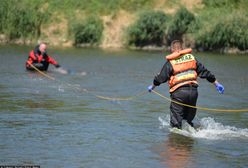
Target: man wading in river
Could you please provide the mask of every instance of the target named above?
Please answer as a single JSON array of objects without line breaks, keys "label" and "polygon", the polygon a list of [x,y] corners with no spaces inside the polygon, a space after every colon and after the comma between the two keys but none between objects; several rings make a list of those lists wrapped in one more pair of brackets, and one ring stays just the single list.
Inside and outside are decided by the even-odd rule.
[{"label": "man wading in river", "polygon": [[[224,87],[218,82],[213,74],[205,68],[203,64],[196,60],[196,59],[191,53],[193,49],[183,49],[181,41],[176,40],[171,43],[171,50],[172,54],[166,56],[166,61],[161,71],[154,79],[153,84],[148,87],[148,91],[150,92],[157,86],[168,81],[170,89],[169,91],[171,95],[171,99],[175,101],[193,106],[195,106],[197,101],[198,93],[197,89],[198,85],[197,80],[198,75],[201,78],[206,78],[209,82],[214,84],[218,92],[222,94],[224,93]],[[188,124],[189,124],[193,127],[192,119],[194,119],[196,112],[196,108],[192,108],[177,104],[178,103],[171,102],[170,109],[170,125],[177,128],[181,129],[182,125],[182,119],[186,120]]]},{"label": "man wading in river", "polygon": [[48,67],[50,63],[54,65],[57,68],[61,67],[60,66],[54,59],[47,54],[46,49],[47,47],[45,43],[42,43],[35,47],[35,49],[30,52],[28,59],[26,62],[26,69],[29,70],[36,70],[29,64],[31,64],[38,69],[42,71],[47,71]]}]

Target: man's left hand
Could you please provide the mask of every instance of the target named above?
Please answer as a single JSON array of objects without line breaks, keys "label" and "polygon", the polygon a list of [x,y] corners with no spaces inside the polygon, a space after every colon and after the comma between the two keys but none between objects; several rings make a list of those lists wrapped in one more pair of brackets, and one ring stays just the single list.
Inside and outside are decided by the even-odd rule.
[{"label": "man's left hand", "polygon": [[224,92],[224,86],[217,82],[216,84],[215,82],[216,90],[221,94],[225,93]]},{"label": "man's left hand", "polygon": [[58,64],[55,65],[56,68],[60,68],[61,66]]}]

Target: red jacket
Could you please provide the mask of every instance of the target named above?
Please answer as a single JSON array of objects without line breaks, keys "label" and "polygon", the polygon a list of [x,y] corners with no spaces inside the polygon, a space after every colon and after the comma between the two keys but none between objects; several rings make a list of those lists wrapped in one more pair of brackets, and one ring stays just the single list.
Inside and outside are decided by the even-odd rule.
[{"label": "red jacket", "polygon": [[45,61],[54,65],[55,65],[59,64],[51,57],[46,54],[39,54],[39,52],[36,53],[36,55],[34,50],[32,50],[29,55],[28,60],[26,62],[26,67],[27,67],[31,66],[29,64],[37,63],[41,63],[41,62]]}]

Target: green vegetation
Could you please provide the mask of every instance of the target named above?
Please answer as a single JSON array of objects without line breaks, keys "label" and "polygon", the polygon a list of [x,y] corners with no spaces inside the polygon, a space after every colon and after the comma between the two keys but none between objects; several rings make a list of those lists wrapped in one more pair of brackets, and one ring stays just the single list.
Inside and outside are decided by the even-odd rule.
[{"label": "green vegetation", "polygon": [[[248,0],[202,0],[200,5],[193,7],[189,7],[180,0],[167,0],[166,2],[151,0],[56,0],[0,0],[0,34],[4,34],[8,41],[19,39],[26,40],[34,40],[45,37],[49,39],[52,32],[56,33],[58,38],[60,33],[66,33],[60,36],[67,39],[63,41],[73,41],[75,45],[88,44],[94,45],[103,42],[102,37],[108,37],[109,34],[102,34],[110,31],[103,31],[107,28],[120,28],[118,26],[114,27],[115,23],[113,20],[118,17],[121,11],[125,11],[135,17],[119,17],[126,19],[127,24],[125,28],[120,27],[121,31],[127,36],[121,40],[127,40],[127,45],[142,47],[146,45],[155,45],[160,46],[167,45],[175,38],[183,39],[197,48],[201,48],[207,50],[221,50],[227,48],[237,48],[241,50],[248,50],[248,35],[247,31],[248,23],[247,16],[248,18]],[[52,26],[61,23],[62,26]],[[116,20],[118,24],[122,21]],[[186,9],[181,7],[186,5]],[[63,32],[60,28],[65,28]],[[109,22],[108,18],[113,19]]]},{"label": "green vegetation", "polygon": [[203,0],[203,4],[209,7],[220,8],[226,6],[226,7],[233,6],[231,7],[236,6],[242,1],[240,0]]},{"label": "green vegetation", "polygon": [[173,19],[169,27],[167,34],[167,40],[169,45],[174,39],[182,39],[182,36],[187,33],[188,29],[189,31],[190,24],[194,24],[195,18],[195,16],[185,8],[180,8],[182,9],[179,9],[173,18]]},{"label": "green vegetation", "polygon": [[143,13],[139,16],[139,18],[136,23],[130,26],[128,32],[128,44],[131,45],[139,46],[140,47],[148,45],[155,45],[162,46],[163,44],[163,40],[165,35],[166,25],[168,18],[163,12],[148,11]]},{"label": "green vegetation", "polygon": [[58,11],[62,11],[67,13],[68,14],[73,13],[73,11],[80,10],[84,11],[88,14],[92,14],[103,15],[112,14],[120,10],[120,9],[127,10],[131,12],[137,10],[150,8],[155,1],[153,0],[43,0],[44,2],[49,3],[49,8]]},{"label": "green vegetation", "polygon": [[221,50],[231,48],[237,48],[241,50],[248,50],[248,38],[247,34],[248,20],[247,21],[248,14],[247,9],[248,1],[244,0],[221,0],[217,1],[213,0],[203,0],[203,3],[206,7],[202,10],[200,14],[196,19],[196,23],[197,23],[193,32],[194,39],[197,47],[206,50]]},{"label": "green vegetation", "polygon": [[9,39],[9,40],[21,38],[36,37],[40,36],[41,26],[49,17],[49,13],[43,11],[39,8],[40,4],[39,3],[35,3],[31,6],[28,9],[24,0],[23,3],[18,3],[18,1],[16,0],[1,0],[0,3],[0,32],[6,35]]},{"label": "green vegetation", "polygon": [[202,47],[207,50],[214,50],[223,48],[227,47],[230,48],[236,47],[241,50],[244,50],[248,48],[248,30],[247,32],[248,25],[247,18],[241,18],[243,17],[238,18],[234,18],[226,21],[223,21],[215,25],[214,28],[207,32],[203,35],[198,38],[197,45],[198,47]]},{"label": "green vegetation", "polygon": [[81,44],[91,44],[91,45],[99,43],[101,39],[103,30],[103,24],[101,19],[95,16],[91,16],[87,18],[81,23],[78,24],[77,23],[73,29],[73,33],[75,41],[75,45],[77,46]]}]

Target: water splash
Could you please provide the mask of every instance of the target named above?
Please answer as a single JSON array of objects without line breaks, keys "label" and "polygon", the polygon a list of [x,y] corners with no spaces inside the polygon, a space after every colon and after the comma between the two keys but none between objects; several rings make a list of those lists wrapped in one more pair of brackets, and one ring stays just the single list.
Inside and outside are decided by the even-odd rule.
[{"label": "water splash", "polygon": [[167,128],[172,132],[181,134],[185,136],[196,138],[208,139],[213,140],[224,139],[228,139],[239,138],[248,139],[248,129],[246,128],[237,128],[233,126],[224,125],[221,123],[215,121],[214,118],[208,117],[203,118],[199,120],[199,128],[193,129],[190,125],[185,122],[183,122],[182,130],[177,130],[170,128],[169,123],[170,118],[168,114],[167,116],[159,117],[158,119],[160,122],[160,127],[161,129],[166,127]]},{"label": "water splash", "polygon": [[59,84],[58,89],[59,92],[64,92],[65,91],[63,87],[64,86],[60,86]]},{"label": "water splash", "polygon": [[68,74],[68,70],[65,69],[60,67],[61,68],[57,68],[53,70],[56,72],[57,72],[61,74]]},{"label": "water splash", "polygon": [[65,69],[60,67],[60,68],[53,69],[53,71],[64,75],[71,75],[86,76],[87,74],[87,72],[83,71],[77,72],[73,70],[69,69]]},{"label": "water splash", "polygon": [[80,76],[86,76],[87,74],[87,72],[83,72],[85,71],[78,73]]}]

